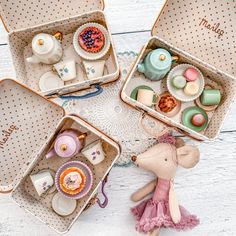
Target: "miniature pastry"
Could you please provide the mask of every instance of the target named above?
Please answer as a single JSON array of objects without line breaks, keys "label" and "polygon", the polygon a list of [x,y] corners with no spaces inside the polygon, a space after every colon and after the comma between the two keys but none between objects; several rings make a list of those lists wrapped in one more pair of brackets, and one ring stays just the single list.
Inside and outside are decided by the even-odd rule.
[{"label": "miniature pastry", "polygon": [[85,187],[86,177],[82,170],[78,168],[72,167],[70,167],[62,172],[60,176],[59,183],[60,181],[60,188],[66,193],[73,195],[80,193],[83,189]]},{"label": "miniature pastry", "polygon": [[84,197],[84,196],[88,194],[92,187],[93,181],[93,174],[89,167],[84,163],[79,161],[70,161],[65,163],[57,170],[55,178],[55,182],[57,190],[64,196],[68,198],[75,199],[80,199]]},{"label": "miniature pastry", "polygon": [[200,98],[200,100],[202,104],[202,105],[207,106],[215,105],[219,105],[219,104],[221,100],[221,95],[220,90],[216,89],[204,89],[204,90]]},{"label": "miniature pastry", "polygon": [[108,32],[106,28],[102,25],[98,23],[93,22],[89,22],[79,27],[76,31],[73,37],[73,45],[75,50],[81,58],[85,59],[86,60],[96,60],[100,59],[106,55],[107,54],[111,44],[110,37]]},{"label": "miniature pastry", "polygon": [[193,96],[197,94],[199,90],[199,86],[198,83],[194,82],[188,82],[184,88],[184,92],[186,95]]},{"label": "miniature pastry", "polygon": [[102,32],[98,28],[94,27],[86,27],[79,35],[78,41],[81,47],[86,51],[91,53],[95,53],[101,51],[104,46],[105,42],[105,38]]},{"label": "miniature pastry", "polygon": [[198,127],[200,127],[204,124],[206,120],[204,116],[200,113],[198,114],[193,115],[193,116],[191,120],[192,124]]},{"label": "miniature pastry", "polygon": [[187,69],[186,70],[184,73],[184,78],[185,76],[186,80],[190,82],[191,81],[195,81],[198,77],[199,76],[198,71],[194,68],[191,67]]},{"label": "miniature pastry", "polygon": [[[197,132],[199,132],[203,130],[207,127],[208,121],[208,116],[206,112],[201,108],[196,106],[192,106],[185,109],[182,113],[182,123],[187,127]],[[203,125],[200,125],[201,124]]]},{"label": "miniature pastry", "polygon": [[173,86],[178,89],[181,89],[185,87],[186,83],[186,79],[185,77],[181,75],[178,75],[174,77],[172,81]]},{"label": "miniature pastry", "polygon": [[168,94],[164,95],[160,98],[158,105],[159,109],[163,112],[167,113],[172,111],[177,105],[177,100],[172,96]]},{"label": "miniature pastry", "polygon": [[65,198],[62,194],[58,193],[57,193],[53,196],[52,201],[52,207],[55,212],[59,215],[63,216],[67,216],[73,213],[76,208],[77,204],[76,200],[67,198]]}]

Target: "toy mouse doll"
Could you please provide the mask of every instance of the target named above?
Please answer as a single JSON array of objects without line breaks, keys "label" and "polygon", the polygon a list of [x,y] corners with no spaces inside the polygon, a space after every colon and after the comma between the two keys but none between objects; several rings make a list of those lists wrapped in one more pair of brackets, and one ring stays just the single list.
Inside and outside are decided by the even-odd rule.
[{"label": "toy mouse doll", "polygon": [[173,179],[175,176],[178,165],[187,168],[192,168],[198,163],[200,155],[199,151],[195,146],[185,145],[183,139],[175,139],[172,135],[166,134],[159,138],[159,143],[138,156],[133,156],[132,160],[137,166],[154,173],[158,178],[152,181],[132,195],[131,199],[136,202],[141,200],[154,191],[154,193],[151,199],[144,200],[137,206],[131,209],[132,212],[137,221],[136,226],[136,230],[140,232],[155,236],[159,235],[161,227],[173,228],[179,231],[190,229],[198,225],[199,221],[196,216],[189,214],[181,205],[179,207],[173,185]]}]

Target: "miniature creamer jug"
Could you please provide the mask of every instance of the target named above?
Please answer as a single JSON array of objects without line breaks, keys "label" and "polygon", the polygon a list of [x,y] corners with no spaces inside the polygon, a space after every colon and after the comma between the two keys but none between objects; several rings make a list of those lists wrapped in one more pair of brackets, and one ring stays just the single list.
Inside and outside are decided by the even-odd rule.
[{"label": "miniature creamer jug", "polygon": [[52,36],[52,35],[44,33],[42,33],[35,35],[32,41],[32,47],[33,55],[30,57],[26,58],[27,62],[32,63],[39,63],[52,64],[56,63],[61,59],[63,51],[61,46],[62,34],[58,31],[56,34]]},{"label": "miniature creamer jug", "polygon": [[78,135],[78,133],[76,130],[70,129],[71,130],[66,130],[59,134],[56,139],[52,149],[46,154],[46,159],[50,158],[57,155],[58,156],[63,158],[67,158],[72,157],[76,155],[80,152],[84,145],[84,141],[87,135],[86,133],[85,133]]},{"label": "miniature creamer jug", "polygon": [[171,68],[172,62],[178,60],[178,56],[171,56],[171,54],[166,50],[162,48],[157,48],[159,49],[152,50],[145,58],[142,63],[138,64],[138,71],[145,74],[145,76],[151,80],[153,80],[157,81],[163,79],[170,70]]}]

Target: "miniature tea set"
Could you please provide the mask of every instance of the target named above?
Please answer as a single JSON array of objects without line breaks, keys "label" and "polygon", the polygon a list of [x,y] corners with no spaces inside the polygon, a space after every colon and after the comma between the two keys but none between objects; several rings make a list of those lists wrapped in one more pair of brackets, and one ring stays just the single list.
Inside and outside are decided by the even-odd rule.
[{"label": "miniature tea set", "polygon": [[63,38],[62,33],[58,32],[54,35],[52,35],[45,33],[40,33],[34,36],[31,43],[33,55],[30,57],[26,58],[26,62],[34,64],[41,63],[48,65],[52,65],[50,70],[43,74],[39,79],[39,87],[42,92],[63,87],[65,83],[73,80],[78,76],[76,68],[78,64],[86,74],[88,80],[99,78],[104,75],[105,61],[104,56],[107,54],[111,45],[108,32],[106,28],[100,24],[94,22],[90,22],[82,25],[75,31],[72,42],[75,53],[82,59],[82,63],[72,58],[68,60],[63,60],[63,49],[62,44]]},{"label": "miniature tea set", "polygon": [[73,129],[67,129],[60,132],[55,139],[51,147],[47,153],[44,159],[57,158],[69,159],[69,161],[65,162],[58,169],[54,175],[51,170],[47,169],[42,170],[29,176],[38,198],[44,197],[49,194],[55,194],[52,198],[52,208],[58,215],[67,216],[73,213],[77,205],[77,201],[87,195],[91,189],[93,184],[93,174],[89,166],[82,161],[75,160],[71,161],[70,158],[75,157],[79,154],[82,154],[84,158],[88,159],[92,165],[99,165],[104,160],[106,155],[101,140],[96,140],[86,145],[85,144],[87,133],[81,133],[77,130]]},{"label": "miniature tea set", "polygon": [[[151,80],[154,83],[161,83],[165,80],[167,90],[159,94],[150,87],[152,86],[140,85],[132,90],[130,97],[140,103],[155,110],[165,116],[170,117],[175,117],[181,113],[181,121],[183,125],[197,132],[203,131],[207,126],[209,122],[209,116],[207,113],[215,110],[220,105],[222,97],[222,93],[220,90],[208,85],[201,71],[193,65],[187,64],[180,64],[176,65],[178,60],[178,56],[172,56],[165,48],[158,48],[149,52],[145,57],[142,62],[138,64],[137,68],[138,72],[143,73],[147,79]],[[180,109],[183,105],[183,110]],[[194,106],[193,100],[195,104]]]}]

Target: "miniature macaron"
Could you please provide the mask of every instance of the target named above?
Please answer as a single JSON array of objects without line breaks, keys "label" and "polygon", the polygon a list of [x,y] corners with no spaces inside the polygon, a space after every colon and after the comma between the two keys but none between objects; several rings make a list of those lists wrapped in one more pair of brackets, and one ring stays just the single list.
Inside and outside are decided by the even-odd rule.
[{"label": "miniature macaron", "polygon": [[178,75],[174,77],[172,81],[173,86],[178,89],[181,89],[185,87],[186,83],[186,79],[185,77],[181,75]]},{"label": "miniature macaron", "polygon": [[204,118],[203,114],[199,113],[198,114],[194,114],[192,117],[191,121],[194,126],[201,127],[206,121],[205,116]]},{"label": "miniature macaron", "polygon": [[184,88],[184,93],[187,95],[192,96],[197,94],[199,90],[199,84],[195,82],[188,82]]},{"label": "miniature macaron", "polygon": [[195,68],[189,67],[191,68],[186,69],[184,73],[184,77],[185,77],[187,81],[192,82],[190,81],[195,81],[197,79],[198,75],[199,75],[197,70]]}]

